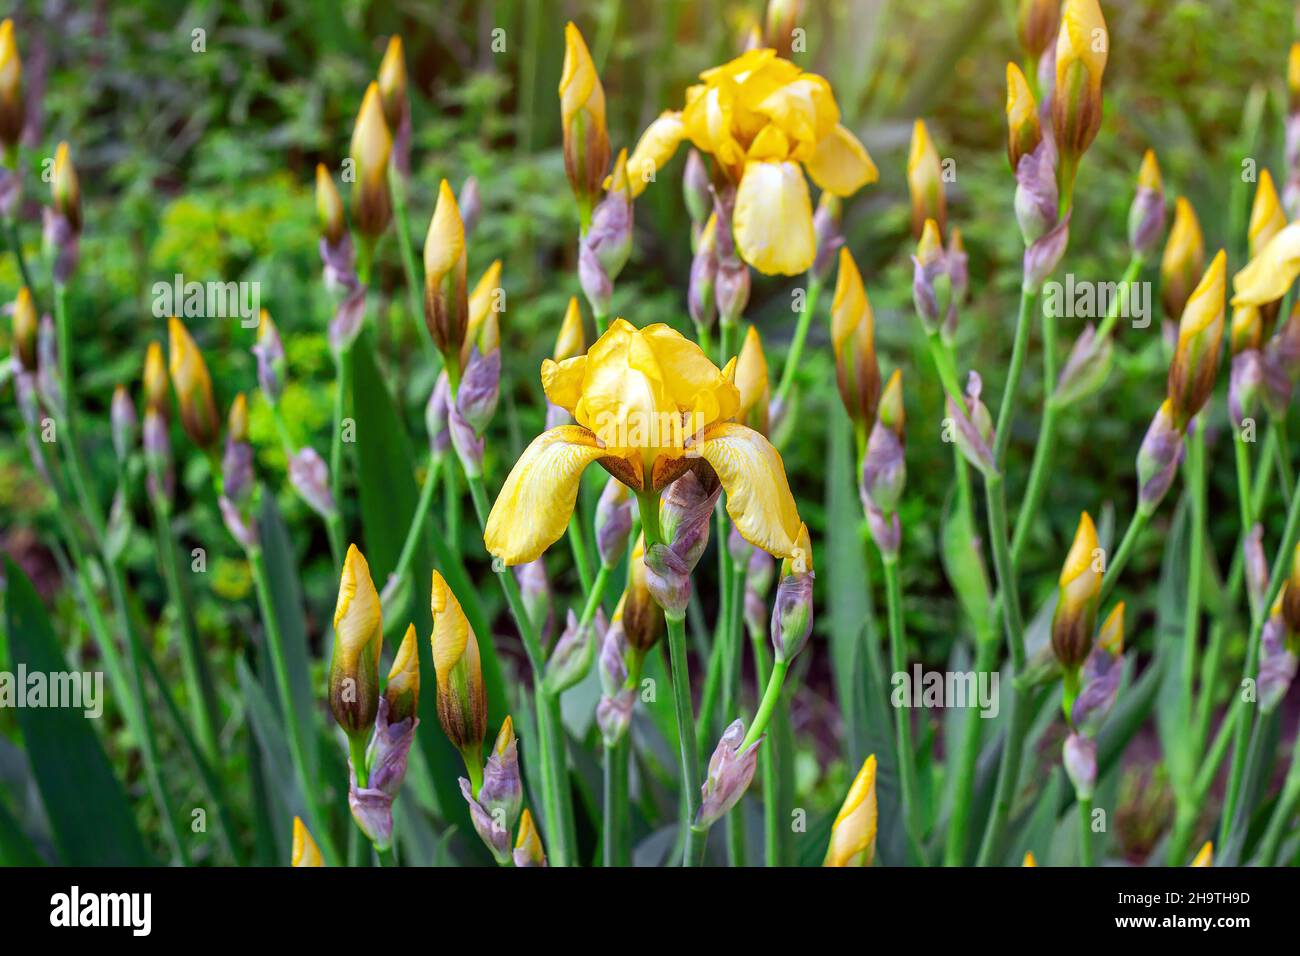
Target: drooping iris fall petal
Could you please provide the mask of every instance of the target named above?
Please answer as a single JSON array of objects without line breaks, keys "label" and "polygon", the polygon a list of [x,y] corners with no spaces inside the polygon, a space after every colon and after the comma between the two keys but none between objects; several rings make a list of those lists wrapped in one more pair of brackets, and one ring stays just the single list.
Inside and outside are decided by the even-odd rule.
[{"label": "drooping iris fall petal", "polygon": [[816,252],[811,203],[806,181],[797,164],[790,162],[752,162],[746,163],[744,175],[737,191],[733,227],[737,250],[745,261],[764,274],[796,275],[806,271],[812,264]]}]

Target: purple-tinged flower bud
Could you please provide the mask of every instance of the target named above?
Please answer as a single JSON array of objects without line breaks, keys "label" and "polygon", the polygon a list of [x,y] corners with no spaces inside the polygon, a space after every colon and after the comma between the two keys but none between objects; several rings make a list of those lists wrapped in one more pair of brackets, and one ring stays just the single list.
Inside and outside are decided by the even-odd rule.
[{"label": "purple-tinged flower bud", "polygon": [[594,526],[597,549],[604,567],[613,569],[627,552],[635,505],[628,487],[620,481],[611,477],[602,492],[595,511]]},{"label": "purple-tinged flower bud", "polygon": [[1144,258],[1152,252],[1162,237],[1166,214],[1164,193],[1159,168],[1154,151],[1147,149],[1139,171],[1137,191],[1129,212],[1128,223],[1128,239],[1133,255]]},{"label": "purple-tinged flower bud", "polygon": [[1184,454],[1184,431],[1174,425],[1172,403],[1167,398],[1161,405],[1146,433],[1137,457],[1138,493],[1138,508],[1150,515],[1156,509],[1172,484]]},{"label": "purple-tinged flower bud", "polygon": [[715,297],[715,290],[718,272],[718,264],[716,252],[717,217],[711,217],[699,235],[690,269],[688,288],[688,310],[694,324],[698,327],[708,328],[712,326],[717,317]]},{"label": "purple-tinged flower bud", "polygon": [[254,479],[253,470],[253,450],[249,442],[236,440],[232,437],[227,437],[222,460],[222,482],[224,495],[235,504],[242,505],[247,501],[252,491]]},{"label": "purple-tinged flower bud", "polygon": [[457,406],[453,404],[448,409],[448,424],[452,444],[467,476],[473,478],[481,475],[484,450],[484,440],[465,419]]},{"label": "purple-tinged flower bud", "polygon": [[1058,194],[1055,173],[1056,157],[1050,139],[1045,139],[1031,152],[1021,156],[1016,168],[1015,212],[1025,246],[1028,247],[1052,230],[1058,223]]},{"label": "purple-tinged flower bud", "polygon": [[815,280],[823,284],[828,281],[837,262],[840,247],[844,245],[845,239],[841,230],[842,199],[826,189],[821,195],[813,219],[816,253],[812,270]]},{"label": "purple-tinged flower bud", "polygon": [[633,212],[633,198],[628,176],[626,150],[622,150],[616,160],[610,188],[593,211],[591,225],[582,241],[585,248],[590,250],[599,266],[610,282],[615,281],[628,260],[632,246]]},{"label": "purple-tinged flower bud", "polygon": [[864,511],[872,538],[884,559],[897,559],[901,543],[901,522],[897,512],[886,513],[868,501],[864,503]]},{"label": "purple-tinged flower bud", "polygon": [[748,566],[750,559],[755,548],[740,534],[738,529],[733,524],[730,529],[728,540],[728,551],[734,566]]},{"label": "purple-tinged flower bud", "polygon": [[259,546],[259,534],[257,524],[251,515],[246,512],[224,494],[219,497],[218,502],[223,520],[230,533],[243,548],[251,550]]},{"label": "purple-tinged flower bud", "polygon": [[791,661],[805,646],[811,633],[813,625],[813,596],[814,572],[797,572],[785,575],[779,583],[771,618],[771,636],[777,661]]},{"label": "purple-tinged flower bud", "polygon": [[393,797],[373,787],[360,787],[357,782],[355,769],[349,759],[350,780],[348,796],[349,806],[354,820],[361,831],[372,844],[382,850],[391,847],[393,822],[392,811]]},{"label": "purple-tinged flower bud", "polygon": [[629,674],[627,660],[628,646],[621,619],[615,619],[606,627],[598,659],[598,674],[600,678],[603,693],[608,697],[624,690]]},{"label": "purple-tinged flower bud", "polygon": [[602,736],[602,742],[605,747],[614,747],[624,738],[630,724],[637,695],[636,689],[625,689],[610,695],[602,695],[597,704],[595,719]]},{"label": "purple-tinged flower bud", "polygon": [[514,566],[512,570],[519,586],[525,610],[544,645],[548,643],[553,626],[553,614],[551,593],[544,558],[540,557],[533,561]]},{"label": "purple-tinged flower bud", "polygon": [[119,384],[115,389],[111,405],[110,416],[113,443],[117,459],[120,465],[125,465],[134,448],[139,435],[139,422],[135,406],[125,386]]},{"label": "purple-tinged flower bud", "polygon": [[1064,744],[1063,753],[1063,763],[1068,776],[1079,799],[1087,800],[1092,797],[1096,780],[1097,770],[1095,741],[1072,732]]},{"label": "purple-tinged flower bud", "polygon": [[952,287],[948,269],[947,259],[937,223],[931,218],[925,222],[913,261],[913,299],[915,308],[927,333],[937,332],[942,321],[946,319],[952,300]]},{"label": "purple-tinged flower bud", "polygon": [[688,151],[683,174],[683,195],[690,219],[697,230],[702,227],[712,211],[713,204],[709,173],[699,152],[693,148]]},{"label": "purple-tinged flower bud", "polygon": [[750,558],[748,567],[747,582],[749,587],[753,588],[760,598],[765,598],[774,579],[776,566],[774,558],[766,551],[756,548]]},{"label": "purple-tinged flower bud", "polygon": [[896,511],[904,489],[906,480],[906,467],[903,443],[904,439],[905,414],[902,393],[901,370],[895,370],[882,393],[877,410],[877,419],[872,428],[863,462],[860,486],[860,493],[865,507],[872,506],[887,514]]},{"label": "purple-tinged flower bud", "polygon": [[494,820],[501,822],[507,831],[512,831],[522,809],[523,787],[517,753],[517,742],[511,717],[507,716],[502,725],[486,764],[478,798],[480,804]]},{"label": "purple-tinged flower bud", "polygon": [[328,332],[331,349],[337,354],[342,354],[350,349],[360,332],[364,322],[366,290],[364,286],[357,286],[337,306],[335,316],[330,322]]},{"label": "purple-tinged flower bud", "polygon": [[765,738],[761,736],[746,748],[740,750],[745,738],[745,726],[743,720],[737,719],[727,727],[710,759],[706,780],[701,788],[702,800],[693,826],[697,829],[708,828],[732,809],[745,793],[753,777],[757,762],[757,749]]},{"label": "purple-tinged flower bud", "polygon": [[337,241],[332,241],[323,235],[318,243],[318,253],[322,263],[322,275],[327,291],[336,298],[345,298],[360,287],[359,279],[355,270],[355,251],[349,233],[343,232]]},{"label": "purple-tinged flower bud", "polygon": [[482,218],[483,206],[478,182],[475,176],[468,176],[464,182],[457,198],[457,204],[459,208],[466,238],[468,240]]},{"label": "purple-tinged flower bud", "polygon": [[691,592],[690,565],[667,545],[655,544],[648,548],[643,559],[646,575],[646,586],[667,617],[682,617],[689,603]]},{"label": "purple-tinged flower bud", "polygon": [[472,349],[456,398],[457,405],[464,419],[478,435],[483,433],[495,412],[499,397],[501,370],[501,354],[498,348],[484,356],[476,346]]},{"label": "purple-tinged flower bud", "polygon": [[1263,525],[1257,522],[1247,534],[1243,542],[1243,560],[1247,591],[1252,608],[1262,606],[1268,589],[1269,569],[1263,546]]},{"label": "purple-tinged flower bud", "polygon": [[330,486],[329,466],[313,448],[305,446],[290,459],[288,468],[290,483],[301,498],[319,515],[323,518],[329,519],[336,513],[336,506]]},{"label": "purple-tinged flower bud", "polygon": [[947,411],[955,426],[953,437],[964,457],[985,475],[992,476],[997,474],[997,468],[992,449],[994,438],[993,422],[990,414],[980,399],[982,388],[982,380],[977,372],[969,373],[964,411],[952,395],[947,396]]},{"label": "purple-tinged flower bud", "polygon": [[1295,676],[1297,669],[1297,657],[1286,645],[1286,624],[1280,614],[1272,614],[1265,623],[1261,635],[1261,649],[1256,691],[1261,713],[1267,714],[1274,710],[1285,696]]},{"label": "purple-tinged flower bud", "polygon": [[1264,377],[1264,370],[1261,352],[1256,349],[1245,349],[1232,358],[1228,402],[1231,419],[1236,429],[1241,430],[1246,420],[1254,417],[1255,411]]},{"label": "purple-tinged flower bud", "polygon": [[1038,290],[1056,269],[1064,255],[1069,241],[1069,224],[1071,213],[1067,212],[1064,218],[1045,234],[1031,243],[1025,251],[1023,265],[1023,283],[1028,289]]},{"label": "purple-tinged flower bud", "polygon": [[747,583],[744,593],[743,613],[746,629],[752,640],[760,640],[765,630],[769,625],[769,615],[765,597]]},{"label": "purple-tinged flower bud", "polygon": [[749,267],[737,257],[719,262],[715,285],[715,301],[720,322],[725,325],[737,323],[744,312],[751,292],[751,279]]},{"label": "purple-tinged flower bud", "polygon": [[708,544],[712,514],[721,492],[721,483],[715,483],[711,491],[706,489],[697,472],[690,470],[668,486],[662,494],[660,513],[661,532],[668,545],[683,562],[688,574],[694,569]]},{"label": "purple-tinged flower bud", "polygon": [[1105,382],[1110,372],[1113,355],[1113,340],[1109,334],[1103,339],[1097,339],[1095,326],[1089,322],[1076,341],[1060,374],[1052,400],[1059,407],[1066,407],[1096,392]]},{"label": "purple-tinged flower bud", "polygon": [[147,471],[147,485],[150,496],[170,505],[174,492],[174,477],[171,446],[167,418],[154,408],[148,408],[145,415],[143,430],[143,448]]},{"label": "purple-tinged flower bud", "polygon": [[436,460],[450,448],[451,440],[448,424],[448,411],[451,401],[451,395],[448,377],[445,368],[440,374],[426,406],[425,415],[426,428],[428,435],[431,454]]},{"label": "purple-tinged flower bud", "polygon": [[571,608],[567,613],[566,626],[547,662],[544,682],[547,692],[552,695],[557,695],[575,685],[585,678],[594,659],[597,645],[602,644],[608,626],[603,610],[597,609],[593,620],[582,622]]},{"label": "purple-tinged flower bud", "polygon": [[462,795],[469,807],[471,819],[474,828],[499,865],[505,865],[512,861],[510,831],[504,824],[504,811],[498,811],[502,818],[495,818],[474,798],[470,781],[462,776],[459,781]]},{"label": "purple-tinged flower bud", "polygon": [[611,279],[601,266],[593,250],[585,243],[580,246],[579,252],[578,271],[580,285],[594,315],[598,317],[610,314],[613,286]]},{"label": "purple-tinged flower bud", "polygon": [[43,404],[58,421],[64,417],[65,408],[64,399],[64,383],[61,376],[58,352],[56,327],[49,314],[42,316],[38,327],[37,346],[37,367],[36,384],[37,392]]},{"label": "purple-tinged flower bud", "polygon": [[367,751],[367,765],[369,769],[368,787],[387,795],[391,800],[396,798],[407,772],[409,754],[419,720],[413,713],[399,721],[392,721],[394,713],[387,694],[378,701],[375,730]]},{"label": "purple-tinged flower bud", "polygon": [[1098,638],[1083,664],[1080,672],[1081,686],[1071,706],[1069,714],[1071,724],[1078,733],[1091,737],[1095,736],[1115,703],[1122,675],[1123,631],[1124,602],[1119,602],[1101,627]]},{"label": "purple-tinged flower bud", "polygon": [[250,348],[257,360],[259,386],[267,400],[273,405],[279,401],[283,390],[286,360],[283,345],[276,326],[266,310],[262,310],[259,323],[256,343]]}]

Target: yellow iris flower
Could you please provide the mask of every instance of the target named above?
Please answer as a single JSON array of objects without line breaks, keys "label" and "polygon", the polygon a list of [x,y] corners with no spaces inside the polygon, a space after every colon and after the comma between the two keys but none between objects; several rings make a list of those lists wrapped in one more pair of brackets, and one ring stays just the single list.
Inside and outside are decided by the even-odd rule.
[{"label": "yellow iris flower", "polygon": [[855,867],[870,866],[874,857],[877,833],[876,758],[872,754],[867,759],[856,777],[832,827],[830,843],[823,867]]},{"label": "yellow iris flower", "polygon": [[662,323],[639,330],[620,317],[584,354],[559,363],[545,360],[540,373],[548,401],[569,411],[578,424],[554,427],[534,439],[510,472],[489,516],[484,535],[487,550],[510,566],[536,560],[567,529],[584,469],[595,461],[635,491],[659,491],[700,460],[711,466],[726,491],[728,512],[741,534],[754,545],[782,558],[793,554],[801,523],[778,451],[761,434],[733,421],[740,409],[740,391],[734,383],[734,360],[721,372],[696,344]]}]

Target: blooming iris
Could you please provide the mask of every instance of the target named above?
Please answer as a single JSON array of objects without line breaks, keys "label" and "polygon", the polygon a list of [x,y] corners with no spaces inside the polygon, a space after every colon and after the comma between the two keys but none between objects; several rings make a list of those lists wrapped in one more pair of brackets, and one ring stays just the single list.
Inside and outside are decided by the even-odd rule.
[{"label": "blooming iris", "polygon": [[697,345],[662,323],[638,329],[620,317],[584,354],[559,362],[544,360],[540,374],[548,401],[570,412],[577,424],[554,427],[535,438],[510,472],[489,516],[484,536],[488,551],[510,566],[535,560],[565,532],[575,504],[581,473],[595,461],[636,492],[659,491],[694,466],[708,463],[726,491],[728,512],[739,531],[750,543],[782,558],[793,555],[801,523],[779,453],[759,432],[733,421],[740,409],[740,393],[734,382],[734,360],[721,372]]}]

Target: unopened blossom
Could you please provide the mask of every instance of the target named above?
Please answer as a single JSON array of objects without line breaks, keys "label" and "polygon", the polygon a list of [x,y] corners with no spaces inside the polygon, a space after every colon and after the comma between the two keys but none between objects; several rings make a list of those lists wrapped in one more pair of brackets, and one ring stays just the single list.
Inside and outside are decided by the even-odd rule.
[{"label": "unopened blossom", "polygon": [[871,867],[875,854],[877,834],[877,804],[876,787],[877,765],[876,756],[868,756],[853,782],[832,826],[830,841],[823,867]]},{"label": "unopened blossom", "polygon": [[342,570],[334,620],[335,639],[329,670],[329,703],[335,719],[348,735],[353,737],[368,732],[374,724],[379,702],[379,665],[383,642],[380,600],[370,575],[368,563],[353,543],[348,549]]},{"label": "unopened blossom", "polygon": [[1053,649],[1062,666],[1068,669],[1077,668],[1085,659],[1091,647],[1103,575],[1097,560],[1099,547],[1095,526],[1087,511],[1081,514],[1075,537],[1060,574],[1058,600],[1052,619],[1051,639]]}]

